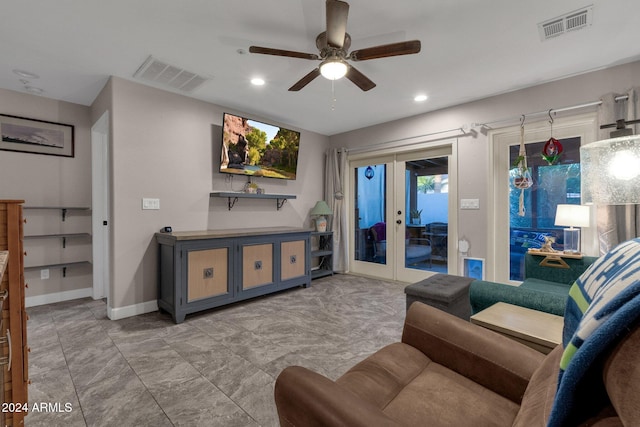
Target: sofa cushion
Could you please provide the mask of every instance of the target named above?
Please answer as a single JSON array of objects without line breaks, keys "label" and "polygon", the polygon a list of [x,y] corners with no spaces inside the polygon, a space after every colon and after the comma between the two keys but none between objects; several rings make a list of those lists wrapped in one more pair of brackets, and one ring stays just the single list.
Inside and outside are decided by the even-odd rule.
[{"label": "sofa cushion", "polygon": [[567,296],[550,292],[542,292],[522,286],[515,286],[486,281],[475,280],[471,283],[470,290],[470,301],[473,313],[476,313],[489,307],[497,302],[504,302],[553,314],[563,316],[566,304]]},{"label": "sofa cushion", "polygon": [[568,268],[557,268],[540,265],[541,261],[545,258],[541,255],[535,255],[531,253],[526,253],[525,258],[524,275],[526,279],[536,279],[564,284],[570,287],[576,279],[589,268],[598,257],[584,256],[580,259],[564,258],[562,259],[568,266]]},{"label": "sofa cushion", "polygon": [[527,278],[520,286],[526,288],[543,292],[548,292],[567,297],[571,286],[567,284],[538,279],[532,278]]},{"label": "sofa cushion", "polygon": [[563,349],[560,344],[547,356],[532,377],[528,385],[523,398],[521,407],[513,425],[515,427],[542,427],[546,425],[553,403],[557,386],[557,373],[559,364]]},{"label": "sofa cushion", "polygon": [[355,366],[336,381],[341,386],[383,410],[390,418],[401,420],[404,425],[428,425],[432,426],[449,425],[461,426],[465,425],[486,426],[510,425],[518,412],[519,405],[493,392],[441,365],[433,362],[422,353],[409,345],[396,343],[384,348]]},{"label": "sofa cushion", "polygon": [[604,371],[604,382],[609,397],[619,416],[625,425],[640,425],[640,406],[638,403],[638,396],[640,392],[640,366],[638,363],[638,356],[640,353],[640,329],[636,327],[613,351],[611,356],[608,359]]}]

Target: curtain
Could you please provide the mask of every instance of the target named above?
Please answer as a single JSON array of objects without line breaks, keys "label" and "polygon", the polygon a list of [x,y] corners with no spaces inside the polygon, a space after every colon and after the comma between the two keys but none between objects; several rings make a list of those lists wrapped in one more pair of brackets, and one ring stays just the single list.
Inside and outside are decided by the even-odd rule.
[{"label": "curtain", "polygon": [[325,200],[334,213],[329,224],[333,233],[334,244],[333,253],[333,265],[334,271],[341,272],[346,272],[348,264],[348,239],[346,206],[344,200],[344,179],[347,172],[347,149],[340,149],[332,148],[327,151],[326,159],[325,190]]},{"label": "curtain", "polygon": [[[640,235],[640,205],[596,205],[597,228],[600,254],[602,255],[620,243]],[[633,120],[639,118],[640,108],[640,101],[638,97],[640,88],[633,88],[627,92],[628,100],[615,102],[616,94],[608,94],[604,96],[598,110],[598,125],[615,123],[617,119]],[[598,140],[610,139],[611,127],[607,129],[599,129]],[[629,125],[634,134],[638,134],[639,125]]]}]

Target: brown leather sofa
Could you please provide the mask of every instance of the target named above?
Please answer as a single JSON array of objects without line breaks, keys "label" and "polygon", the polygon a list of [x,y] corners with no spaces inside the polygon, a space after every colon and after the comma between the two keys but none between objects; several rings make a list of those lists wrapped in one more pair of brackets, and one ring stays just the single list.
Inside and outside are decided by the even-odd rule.
[{"label": "brown leather sofa", "polygon": [[[407,314],[401,342],[385,347],[352,368],[335,382],[305,368],[293,366],[285,369],[276,380],[275,397],[280,422],[282,426],[497,426],[514,426],[533,427],[546,426],[555,396],[562,345],[546,356],[498,334],[421,303],[414,303]],[[637,325],[624,333],[614,348],[601,361],[590,368],[602,382],[586,392],[587,399],[581,402],[584,419],[570,425],[590,425],[602,427],[623,426],[640,426],[640,331]]]}]

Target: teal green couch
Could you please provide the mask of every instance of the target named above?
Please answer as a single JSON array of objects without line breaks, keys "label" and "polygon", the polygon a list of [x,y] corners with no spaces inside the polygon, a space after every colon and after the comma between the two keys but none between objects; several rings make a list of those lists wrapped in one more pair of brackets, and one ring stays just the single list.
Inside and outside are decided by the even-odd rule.
[{"label": "teal green couch", "polygon": [[585,256],[581,259],[564,259],[570,268],[560,268],[541,266],[540,262],[545,258],[527,253],[525,257],[525,264],[524,269],[525,279],[521,285],[517,286],[479,280],[473,281],[470,286],[470,301],[472,312],[476,313],[498,302],[503,302],[563,316],[569,290],[574,281],[598,258]]}]

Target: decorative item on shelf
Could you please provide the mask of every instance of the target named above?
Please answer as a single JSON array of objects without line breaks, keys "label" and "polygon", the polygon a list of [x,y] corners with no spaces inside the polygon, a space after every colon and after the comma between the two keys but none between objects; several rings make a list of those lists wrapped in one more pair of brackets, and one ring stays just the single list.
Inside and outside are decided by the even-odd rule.
[{"label": "decorative item on shelf", "polygon": [[520,144],[518,156],[514,162],[513,166],[517,168],[514,175],[513,185],[522,191],[519,198],[519,205],[518,216],[525,216],[524,195],[524,190],[529,188],[533,185],[533,181],[530,170],[527,166],[527,159],[524,138],[524,128],[525,116],[523,115],[521,119],[520,138]]},{"label": "decorative item on shelf", "polygon": [[592,203],[603,205],[640,204],[640,135],[633,135],[599,141],[583,145],[580,149],[580,162],[582,185],[582,197],[583,203]]},{"label": "decorative item on shelf", "polygon": [[259,188],[257,184],[256,183],[248,182],[247,182],[244,187],[244,192],[247,193],[255,194],[258,193]]},{"label": "decorative item on shelf", "polygon": [[579,254],[580,252],[580,228],[573,228],[576,227],[589,227],[590,215],[590,209],[588,206],[567,204],[558,204],[556,213],[555,222],[555,226],[570,226],[564,229],[564,253]]},{"label": "decorative item on shelf", "polygon": [[421,222],[421,217],[422,209],[418,210],[419,209],[414,209],[410,210],[410,223],[413,225],[419,225]]},{"label": "decorative item on shelf", "polygon": [[547,161],[548,165],[552,165],[556,163],[560,157],[563,151],[563,146],[557,139],[553,138],[553,123],[554,121],[551,115],[551,108],[548,113],[550,119],[549,124],[550,122],[551,135],[550,139],[546,142],[544,146],[541,154],[543,159]]},{"label": "decorative item on shelf", "polygon": [[325,232],[327,229],[327,222],[326,215],[332,215],[333,213],[325,201],[321,200],[323,201],[318,201],[310,213],[311,218],[315,216],[316,231],[321,232]]},{"label": "decorative item on shelf", "polygon": [[553,248],[553,244],[557,241],[556,240],[555,236],[543,236],[544,240],[544,243],[539,250],[541,252],[553,253],[557,251]]}]

